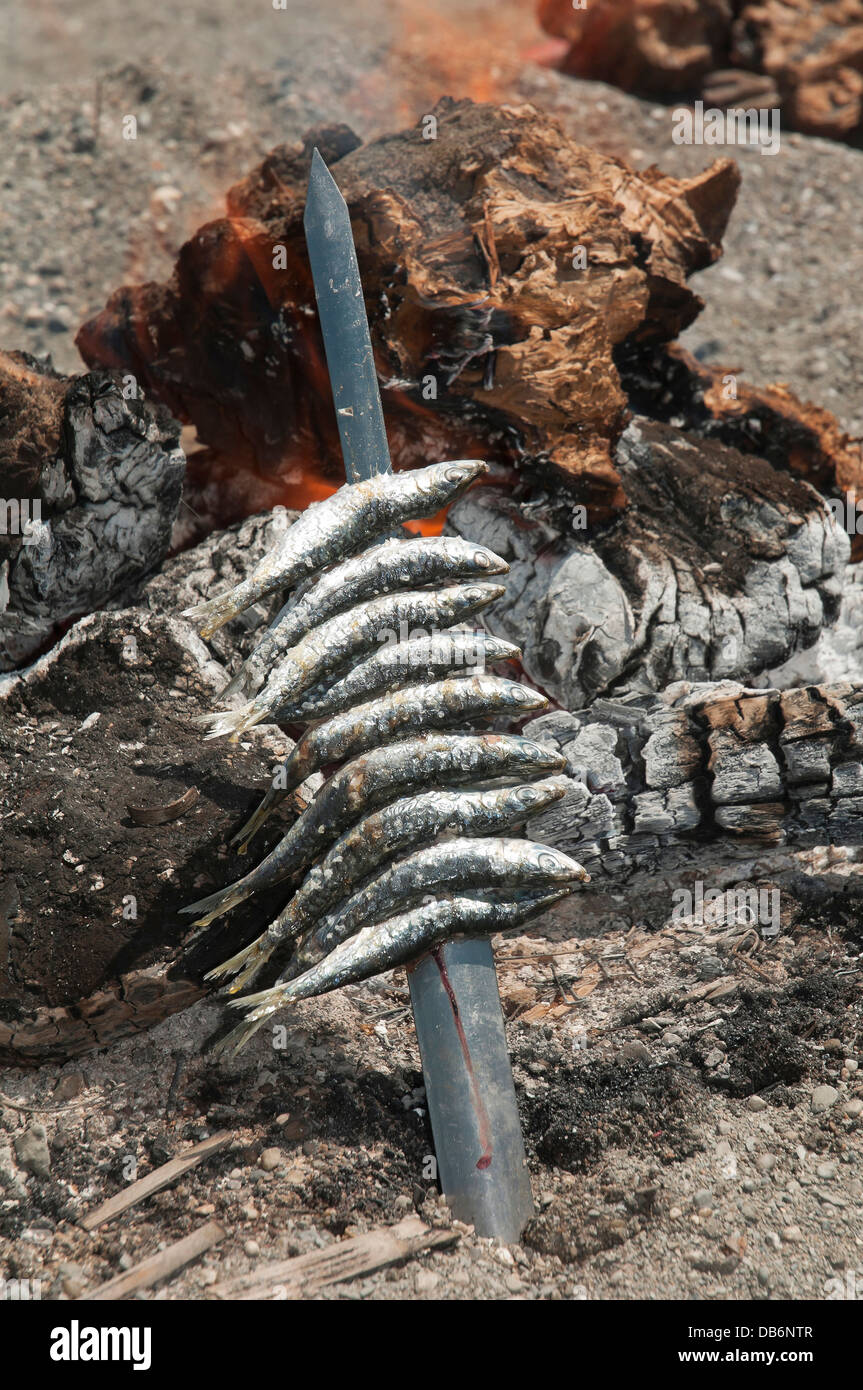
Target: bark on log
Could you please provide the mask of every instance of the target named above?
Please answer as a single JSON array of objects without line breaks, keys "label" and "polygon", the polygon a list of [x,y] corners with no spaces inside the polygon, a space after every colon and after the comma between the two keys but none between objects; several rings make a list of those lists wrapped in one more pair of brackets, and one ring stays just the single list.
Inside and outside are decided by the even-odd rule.
[{"label": "bark on log", "polygon": [[228,217],[204,226],[182,249],[171,282],[120,289],[76,339],[87,362],[128,369],[183,420],[193,422],[206,451],[189,465],[197,487],[252,469],[251,492],[235,506],[262,506],[261,481],[281,480],[287,502],[295,468],[333,477],[338,442],[305,251],[302,217],[311,146],[320,143],[350,208],[396,466],[476,452],[562,484],[599,519],[613,515],[626,501],[611,451],[625,424],[627,403],[613,355],[625,345],[666,342],[693,321],[702,303],[685,282],[690,274],[715,260],[740,179],[735,165],[722,159],[691,180],[675,180],[653,169],[639,173],[568,138],[552,119],[532,109],[443,102],[435,111],[435,139],[424,138],[424,125],[362,146],[345,130],[312,133],[302,147],[279,147],[228,195]]},{"label": "bark on log", "polygon": [[449,512],[447,528],[491,546],[511,563],[504,596],[487,610],[487,626],[522,645],[526,673],[567,709],[583,709],[599,697],[634,689],[658,691],[675,680],[749,679],[814,641],[823,626],[834,621],[849,540],[814,489],[760,459],[713,440],[698,439],[670,426],[636,418],[620,439],[614,458],[631,500],[626,512],[606,527],[573,535],[567,513],[551,499],[523,503],[509,492],[489,487],[474,491]]},{"label": "bark on log", "polygon": [[185,466],[177,425],[164,410],[124,396],[122,388],[104,371],[69,379],[60,377],[22,353],[0,353],[0,574],[0,670],[12,670],[43,648],[69,619],[101,606],[125,585],[154,568],[167,552],[178,508]]},{"label": "bark on log", "polygon": [[863,843],[863,686],[846,683],[786,690],[750,690],[731,682],[707,686],[684,683],[668,688],[661,697],[633,697],[620,701],[598,700],[584,713],[557,711],[529,722],[525,731],[557,744],[567,757],[566,797],[529,823],[529,836],[572,852],[591,873],[593,890],[622,885],[639,873],[665,874],[692,866],[760,856],[771,850],[805,849],[818,845],[854,846]]},{"label": "bark on log", "polygon": [[810,0],[656,0],[592,0],[584,7],[574,7],[570,0],[538,0],[538,16],[545,30],[570,44],[561,66],[576,76],[603,80],[644,96],[702,96],[709,102],[732,107],[781,106],[783,124],[806,133],[857,142],[863,135],[863,3],[859,0],[828,0],[813,6]]}]

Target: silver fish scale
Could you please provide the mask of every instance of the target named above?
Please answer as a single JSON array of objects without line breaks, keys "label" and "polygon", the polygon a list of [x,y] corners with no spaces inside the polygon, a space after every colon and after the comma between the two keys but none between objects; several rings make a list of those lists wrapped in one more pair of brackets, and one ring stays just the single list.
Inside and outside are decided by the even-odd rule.
[{"label": "silver fish scale", "polygon": [[266,859],[237,882],[188,908],[203,926],[260,890],[289,879],[297,885],[285,908],[259,937],[210,973],[212,978],[234,976],[231,993],[241,991],[278,949],[300,936],[294,959],[272,988],[235,1002],[252,1010],[222,1045],[240,1047],[281,1004],[333,989],[406,962],[460,931],[489,932],[520,924],[588,878],[581,866],[557,850],[525,839],[500,838],[562,794],[560,784],[535,780],[563,770],[559,752],[518,734],[465,732],[459,725],[542,709],[548,702],[536,690],[476,669],[517,655],[517,648],[485,633],[448,631],[504,591],[477,579],[504,573],[509,566],[485,547],[449,538],[378,539],[404,521],[428,517],[459,495],[486,466],[469,460],[347,485],[307,511],[245,582],[190,611],[205,620],[204,635],[273,590],[298,587],[227,692],[264,683],[250,704],[203,717],[213,735],[240,732],[265,719],[317,720],[300,739],[239,838],[246,844],[273,809],[314,772],[333,763],[337,767]]}]

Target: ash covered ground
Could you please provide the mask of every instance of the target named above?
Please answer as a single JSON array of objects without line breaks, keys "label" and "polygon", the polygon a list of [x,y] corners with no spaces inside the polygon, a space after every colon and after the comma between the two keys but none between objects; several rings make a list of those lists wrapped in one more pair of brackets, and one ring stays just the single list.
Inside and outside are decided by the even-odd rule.
[{"label": "ash covered ground", "polygon": [[[718,153],[739,154],[744,182],[721,261],[696,281],[707,307],[684,340],[708,360],[743,368],[750,382],[787,381],[800,396],[830,408],[850,434],[862,434],[861,154],[845,147],[789,135],[779,156],[673,146],[669,110],[523,62],[524,49],[543,44],[526,7],[441,4],[420,20],[407,4],[365,0],[349,10],[333,2],[276,12],[232,0],[148,9],[139,23],[126,0],[84,0],[73,8],[7,10],[0,60],[0,235],[0,347],[51,353],[62,371],[80,368],[73,333],[120,282],[166,276],[181,241],[221,206],[222,193],[277,141],[297,138],[314,123],[345,120],[366,138],[423,114],[442,93],[532,102],[552,110],[579,139],[670,173],[693,173]],[[822,1298],[863,1282],[863,1186],[859,1173],[863,1103],[859,908],[842,892],[824,903],[799,902],[777,937],[753,945],[733,933],[689,933],[670,921],[648,929],[626,898],[609,905],[603,934],[573,939],[538,930],[499,944],[500,981],[538,1211],[520,1248],[496,1248],[464,1231],[455,1247],[325,1291],[324,1298]],[[0,1274],[40,1280],[49,1296],[72,1298],[214,1217],[227,1225],[226,1240],[154,1295],[193,1299],[262,1261],[306,1252],[417,1211],[433,1225],[451,1220],[425,1173],[432,1146],[404,975],[399,973],[297,1008],[280,1051],[260,1038],[235,1063],[214,1065],[204,1049],[221,1022],[220,1006],[204,1000],[140,1037],[70,1063],[0,1077]],[[141,1175],[221,1127],[233,1131],[232,1147],[116,1222],[87,1235],[77,1219],[124,1186],[130,1155]],[[854,866],[831,853],[809,855],[809,868],[850,884]],[[131,108],[141,116],[138,142],[122,142],[120,120]],[[486,37],[484,66],[478,70],[466,35]],[[831,676],[860,675],[855,650]]]}]

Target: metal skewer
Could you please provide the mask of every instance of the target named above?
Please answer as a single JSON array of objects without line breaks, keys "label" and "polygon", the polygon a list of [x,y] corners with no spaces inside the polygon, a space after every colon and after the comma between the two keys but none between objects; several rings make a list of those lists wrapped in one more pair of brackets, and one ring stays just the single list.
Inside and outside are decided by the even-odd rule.
[{"label": "metal skewer", "polygon": [[[456,1218],[475,1226],[477,1234],[515,1243],[534,1209],[504,1029],[492,949],[487,938],[451,941],[421,959],[408,974],[441,1186]],[[357,482],[391,469],[378,382],[348,208],[317,149],[312,158],[304,225],[348,481]]]}]

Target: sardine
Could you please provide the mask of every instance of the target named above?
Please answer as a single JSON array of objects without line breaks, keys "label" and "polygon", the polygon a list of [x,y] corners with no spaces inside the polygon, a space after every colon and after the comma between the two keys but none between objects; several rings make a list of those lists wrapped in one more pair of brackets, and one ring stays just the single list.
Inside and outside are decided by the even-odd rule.
[{"label": "sardine", "polygon": [[200,633],[206,638],[253,603],[279,589],[290,589],[317,571],[356,552],[405,521],[430,517],[454,501],[478,476],[487,471],[487,465],[475,459],[434,464],[422,469],[383,474],[359,483],[343,485],[333,496],[309,506],[287,531],[284,537],[261,561],[250,576],[225,593],[184,610],[184,616],[205,620]]},{"label": "sardine", "polygon": [[240,710],[220,712],[199,716],[197,722],[210,726],[208,737],[217,737],[226,733],[242,733],[263,721],[272,719],[279,710],[359,655],[365,655],[384,642],[396,640],[401,624],[415,624],[429,632],[455,625],[505,593],[503,586],[492,584],[465,584],[439,590],[411,590],[371,599],[337,615],[313,630],[285,655],[255,699]]},{"label": "sardine", "polygon": [[429,841],[448,829],[467,835],[497,834],[512,829],[563,796],[565,788],[561,782],[538,782],[528,785],[469,791],[436,789],[397,800],[366,817],[346,831],[318,864],[312,867],[282,913],[259,938],[222,965],[209,972],[208,978],[220,978],[244,968],[231,990],[235,992],[247,984],[281,944],[304,931],[381,864],[404,850]]},{"label": "sardine", "polygon": [[456,677],[435,683],[407,687],[350,709],[310,729],[304,734],[280,768],[259,809],[264,816],[282,802],[313,773],[330,764],[343,761],[380,744],[426,730],[446,728],[478,720],[544,709],[549,702],[538,690],[491,675]]},{"label": "sardine", "polygon": [[223,697],[242,691],[249,696],[256,693],[280,658],[314,628],[333,616],[364,600],[391,592],[461,579],[480,578],[508,572],[509,565],[487,548],[459,537],[433,536],[405,540],[389,539],[325,572],[309,591],[286,604],[238,673],[224,690]]},{"label": "sardine", "polygon": [[478,839],[465,837],[424,847],[389,867],[326,916],[301,949],[297,962],[304,967],[314,963],[368,923],[403,909],[409,902],[431,891],[462,890],[468,887],[553,889],[562,883],[589,882],[589,876],[581,865],[553,847],[523,839]]},{"label": "sardine", "polygon": [[566,895],[566,887],[525,895],[518,901],[498,901],[459,897],[434,901],[368,926],[333,950],[325,959],[298,977],[232,1003],[231,1007],[251,1009],[246,1018],[219,1045],[217,1051],[238,1050],[270,1016],[286,1004],[325,993],[390,969],[407,964],[459,932],[492,933],[517,927],[538,914]]},{"label": "sardine", "polygon": [[517,659],[521,655],[519,647],[481,630],[457,630],[441,632],[386,644],[343,676],[331,683],[315,687],[294,706],[287,706],[277,712],[277,723],[306,722],[327,717],[362,703],[383,690],[393,691],[412,684],[440,679],[456,669],[466,674],[474,674],[500,662]]},{"label": "sardine", "polygon": [[204,913],[196,925],[204,926],[249,897],[253,893],[297,874],[328,849],[329,845],[348,827],[369,812],[398,797],[431,785],[453,786],[506,777],[527,780],[562,771],[566,758],[555,748],[523,736],[493,733],[475,734],[429,734],[385,747],[376,748],[346,764],[332,776],[274,849],[255,869],[233,884],[183,909],[183,913]]}]

